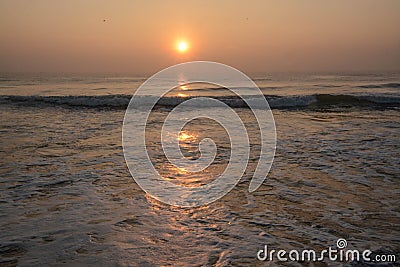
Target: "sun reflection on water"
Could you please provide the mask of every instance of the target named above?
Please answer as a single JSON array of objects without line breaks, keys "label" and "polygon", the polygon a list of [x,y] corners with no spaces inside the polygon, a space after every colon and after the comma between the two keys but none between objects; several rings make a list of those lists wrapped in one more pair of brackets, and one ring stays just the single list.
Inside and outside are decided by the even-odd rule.
[{"label": "sun reflection on water", "polygon": [[189,96],[186,94],[182,93],[178,93],[177,96],[180,97],[184,97],[182,98]]},{"label": "sun reflection on water", "polygon": [[193,142],[197,140],[197,135],[195,135],[195,134],[188,131],[180,131],[179,135],[178,133],[178,137],[177,139],[181,142],[185,142],[185,143],[189,142]]},{"label": "sun reflection on water", "polygon": [[189,85],[185,84],[178,87],[180,88],[180,89],[185,91],[186,90],[190,90],[190,89]]}]

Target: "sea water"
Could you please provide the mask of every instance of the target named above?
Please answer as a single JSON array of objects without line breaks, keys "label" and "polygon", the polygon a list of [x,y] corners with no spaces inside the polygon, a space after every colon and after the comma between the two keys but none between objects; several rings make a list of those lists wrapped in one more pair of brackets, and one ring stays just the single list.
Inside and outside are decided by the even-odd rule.
[{"label": "sea water", "polygon": [[[180,145],[186,157],[199,157],[198,144],[204,137],[212,138],[219,148],[213,165],[199,173],[184,172],[170,164],[163,154],[160,145],[160,130],[164,119],[174,106],[195,96],[213,96],[231,106],[244,122],[248,130],[251,146],[250,157],[246,171],[238,185],[222,199],[198,208],[180,208],[161,203],[145,193],[133,180],[125,163],[121,139],[122,124],[125,110],[132,95],[145,78],[110,74],[104,75],[42,74],[1,74],[0,79],[0,141],[0,263],[12,265],[53,265],[182,266],[250,266],[265,264],[257,261],[257,252],[265,246],[277,249],[325,249],[329,246],[334,247],[338,238],[346,238],[350,248],[378,250],[382,248],[397,254],[400,248],[399,216],[400,182],[400,75],[386,74],[293,74],[255,75],[254,79],[269,102],[275,119],[277,135],[276,153],[270,174],[259,189],[252,193],[247,192],[259,155],[258,129],[251,112],[243,102],[224,88],[208,84],[181,86],[162,98],[149,119],[146,135],[149,155],[156,168],[166,179],[183,186],[202,186],[221,174],[229,161],[230,151],[229,136],[214,122],[201,119],[188,124],[183,130],[185,138]],[[241,87],[245,95],[253,93]]]}]

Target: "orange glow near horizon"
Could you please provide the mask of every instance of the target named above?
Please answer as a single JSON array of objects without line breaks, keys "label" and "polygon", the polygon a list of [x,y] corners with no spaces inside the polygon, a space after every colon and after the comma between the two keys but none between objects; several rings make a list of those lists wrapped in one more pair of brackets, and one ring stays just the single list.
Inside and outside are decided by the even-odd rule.
[{"label": "orange glow near horizon", "polygon": [[[215,61],[234,66],[244,72],[254,74],[276,72],[357,72],[400,71],[400,28],[400,1],[386,0],[323,1],[313,0],[292,2],[255,0],[251,5],[243,1],[122,1],[117,5],[111,1],[98,1],[95,5],[89,1],[22,1],[2,0],[0,4],[0,30],[2,38],[0,45],[0,72],[101,73],[129,73],[140,76],[154,73],[168,66],[187,61],[200,60]],[[167,10],[175,11],[172,16]],[[225,12],[228,4],[230,12]]]}]

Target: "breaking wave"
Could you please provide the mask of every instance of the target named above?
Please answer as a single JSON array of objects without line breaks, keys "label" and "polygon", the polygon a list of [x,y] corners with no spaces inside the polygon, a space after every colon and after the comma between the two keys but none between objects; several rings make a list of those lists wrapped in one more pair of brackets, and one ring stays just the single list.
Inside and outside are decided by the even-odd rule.
[{"label": "breaking wave", "polygon": [[366,89],[371,88],[400,88],[400,83],[382,83],[380,84],[369,84],[357,86],[359,88],[368,88]]},{"label": "breaking wave", "polygon": [[[351,95],[317,94],[311,95],[274,96],[265,96],[271,108],[319,108],[336,106],[343,107],[361,106],[366,107],[400,107],[400,95]],[[9,95],[7,96],[0,96],[0,103],[5,104],[9,103],[33,106],[55,106],[59,105],[73,107],[102,108],[100,107],[119,108],[127,108],[132,95],[111,95],[89,96],[23,96]],[[156,105],[164,107],[173,107],[191,98],[192,97],[181,97],[167,96],[159,99]],[[221,96],[217,97],[212,97],[221,101],[234,108],[246,108],[247,104],[241,98],[233,96]],[[144,104],[151,100],[153,96],[142,96]],[[199,103],[197,107],[209,107],[208,103]]]}]

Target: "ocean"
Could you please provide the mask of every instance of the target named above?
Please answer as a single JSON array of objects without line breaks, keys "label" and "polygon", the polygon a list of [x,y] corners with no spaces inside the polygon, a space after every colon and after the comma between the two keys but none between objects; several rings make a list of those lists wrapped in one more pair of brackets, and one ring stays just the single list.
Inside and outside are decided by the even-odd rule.
[{"label": "ocean", "polygon": [[[208,137],[214,140],[218,147],[216,158],[210,167],[199,173],[183,172],[171,165],[163,155],[159,135],[163,120],[175,106],[188,99],[200,96],[212,96],[232,107],[244,122],[250,134],[250,157],[245,173],[236,187],[221,199],[201,207],[183,208],[163,204],[144,192],[134,181],[125,163],[122,145],[122,126],[125,112],[132,94],[147,78],[115,74],[100,75],[64,74],[0,74],[1,142],[0,199],[0,265],[10,266],[79,265],[135,266],[265,266],[257,257],[257,252],[266,245],[272,249],[314,249],[319,251],[335,246],[339,237],[347,240],[348,248],[367,249],[398,255],[400,248],[400,75],[396,73],[371,74],[335,73],[331,74],[285,74],[255,75],[253,79],[268,100],[276,125],[277,141],[275,157],[268,177],[257,191],[249,193],[248,186],[259,157],[258,128],[246,104],[226,89],[207,84],[182,85],[160,99],[148,123],[147,142],[150,158],[158,171],[175,184],[186,186],[200,186],[214,179],[226,168],[231,153],[227,134],[214,122],[200,119],[184,126],[185,139],[179,144],[188,157],[198,158],[198,141]],[[302,262],[287,264],[291,266],[309,265]],[[219,108],[206,106],[217,114]],[[252,94],[244,88],[238,88],[245,94]]]}]

